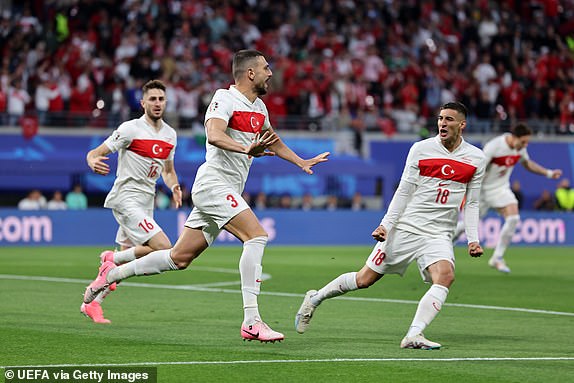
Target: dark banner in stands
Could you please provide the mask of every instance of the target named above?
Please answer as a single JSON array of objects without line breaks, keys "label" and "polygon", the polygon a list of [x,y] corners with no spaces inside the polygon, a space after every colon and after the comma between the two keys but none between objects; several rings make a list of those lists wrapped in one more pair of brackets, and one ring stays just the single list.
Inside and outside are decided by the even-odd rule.
[{"label": "dark banner in stands", "polygon": [[[386,207],[389,203],[402,172],[411,141],[374,141],[370,143],[370,159],[347,155],[336,155],[337,139],[317,138],[284,138],[289,146],[303,157],[311,157],[326,150],[333,154],[328,161],[315,169],[315,175],[310,177],[291,164],[272,157],[259,158],[254,161],[246,187],[246,191],[253,194],[261,191],[269,195],[289,194],[296,197],[309,193],[315,196],[332,194],[342,197],[349,197],[358,191],[364,196],[381,196]],[[117,155],[110,155],[111,174],[105,177],[91,173],[85,161],[86,153],[101,143],[107,135],[79,136],[37,135],[28,141],[18,134],[8,134],[0,136],[0,190],[29,190],[37,188],[43,190],[67,190],[76,180],[80,180],[86,193],[98,192],[103,193],[110,189],[114,180]],[[574,179],[574,143],[558,142],[549,143],[531,142],[528,148],[531,158],[545,167],[563,169],[565,178]],[[205,152],[204,141],[199,137],[179,137],[175,160],[176,168],[182,182],[190,187],[193,182],[197,168],[204,160]],[[517,165],[511,179],[520,181],[524,195],[524,210],[532,210],[534,201],[546,190],[553,194],[558,182],[529,172]],[[481,142],[472,143],[481,146]]]},{"label": "dark banner in stands", "polygon": [[[91,209],[83,211],[24,211],[8,209],[0,211],[0,246],[91,245],[113,248],[117,227],[111,211],[104,209]],[[334,212],[316,211],[305,212],[293,211],[265,210],[256,212],[269,236],[271,244],[284,245],[372,245],[374,242],[370,235],[382,218],[380,212],[368,212],[338,211]],[[513,238],[513,242],[518,245],[535,246],[574,246],[574,213],[521,213],[522,221],[519,225]],[[189,213],[183,210],[177,211],[156,211],[155,218],[174,243]],[[503,223],[500,217],[490,214],[480,223],[481,243],[487,247],[493,247],[499,235]],[[215,245],[239,245],[239,241],[226,232],[222,232]]]}]

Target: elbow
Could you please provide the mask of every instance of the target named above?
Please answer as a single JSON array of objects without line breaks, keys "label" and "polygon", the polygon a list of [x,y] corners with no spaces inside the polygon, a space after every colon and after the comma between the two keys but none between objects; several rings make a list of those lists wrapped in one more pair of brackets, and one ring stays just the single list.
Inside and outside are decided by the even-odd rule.
[{"label": "elbow", "polygon": [[209,136],[209,134],[206,138],[208,144],[218,147],[220,147],[221,143],[221,140],[216,136]]}]

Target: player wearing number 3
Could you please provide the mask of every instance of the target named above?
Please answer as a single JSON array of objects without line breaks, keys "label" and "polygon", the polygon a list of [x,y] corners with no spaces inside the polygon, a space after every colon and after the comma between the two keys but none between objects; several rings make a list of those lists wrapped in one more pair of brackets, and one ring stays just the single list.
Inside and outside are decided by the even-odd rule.
[{"label": "player wearing number 3", "polygon": [[379,226],[371,234],[378,242],[367,259],[366,264],[360,271],[342,274],[318,291],[312,290],[308,291],[295,319],[296,330],[300,333],[305,332],[316,309],[323,300],[341,295],[351,291],[369,287],[386,274],[404,274],[409,264],[416,261],[424,281],[433,284],[420,301],[410,328],[400,344],[400,348],[437,349],[442,345],[426,339],[422,333],[440,311],[454,280],[454,267],[455,263],[452,239],[457,222],[460,206],[466,193],[465,216],[469,255],[473,257],[480,257],[483,251],[478,240],[479,193],[485,168],[485,157],[481,150],[464,141],[462,133],[466,125],[466,107],[457,101],[442,105],[438,118],[438,135],[416,143],[410,149],[399,185]]},{"label": "player wearing number 3", "polygon": [[253,212],[241,195],[254,157],[275,155],[296,165],[309,174],[313,174],[312,167],[327,160],[328,152],[320,154],[313,158],[305,160],[299,157],[280,140],[270,125],[267,108],[259,96],[267,94],[268,80],[272,77],[272,72],[263,54],[254,50],[241,50],[234,55],[232,67],[235,84],[228,89],[218,89],[206,111],[205,124],[207,138],[206,149],[206,162],[199,167],[192,189],[193,209],[177,242],[172,249],[156,251],[144,257],[117,267],[112,263],[105,263],[101,266],[99,276],[86,290],[84,301],[89,302],[107,286],[131,276],[156,274],[171,270],[184,269],[209,246],[223,229],[229,232],[243,242],[243,250],[239,263],[244,312],[244,318],[240,332],[243,339],[267,342],[281,341],[284,335],[275,331],[262,321],[258,308],[258,302],[262,273],[262,259],[268,236]]},{"label": "player wearing number 3", "polygon": [[[124,122],[99,146],[87,153],[87,164],[96,174],[107,175],[110,171],[107,154],[118,152],[118,164],[115,182],[104,203],[104,207],[112,209],[113,214],[119,225],[115,241],[121,246],[121,252],[105,251],[100,255],[102,264],[107,261],[118,265],[146,255],[155,250],[171,248],[170,240],[153,218],[155,191],[157,181],[161,175],[166,185],[171,188],[175,207],[181,207],[182,195],[174,165],[174,155],[177,142],[176,132],[162,119],[166,104],[165,86],[161,81],[153,80],[143,85],[141,105],[145,114],[140,118]],[[80,311],[97,323],[110,323],[105,318],[100,304],[110,290],[103,291],[91,302],[82,304]]]}]

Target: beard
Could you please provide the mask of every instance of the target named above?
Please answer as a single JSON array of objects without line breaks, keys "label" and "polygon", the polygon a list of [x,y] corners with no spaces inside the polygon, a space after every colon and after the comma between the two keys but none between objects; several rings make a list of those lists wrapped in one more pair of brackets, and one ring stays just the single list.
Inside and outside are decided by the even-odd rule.
[{"label": "beard", "polygon": [[266,82],[262,82],[261,84],[256,85],[254,89],[256,94],[259,96],[261,96],[267,94],[267,91]]},{"label": "beard", "polygon": [[159,115],[156,113],[151,109],[149,110],[146,113],[148,117],[149,118],[153,121],[158,121],[162,119],[163,115],[163,111],[160,112]]}]

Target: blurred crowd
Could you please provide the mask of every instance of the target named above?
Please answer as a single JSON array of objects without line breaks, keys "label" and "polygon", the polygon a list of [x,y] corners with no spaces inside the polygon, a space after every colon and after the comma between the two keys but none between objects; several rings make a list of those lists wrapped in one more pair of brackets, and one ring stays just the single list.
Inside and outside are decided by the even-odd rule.
[{"label": "blurred crowd", "polygon": [[[368,210],[381,210],[383,206],[381,197],[363,196],[360,192],[356,192],[349,198],[332,194],[314,196],[308,192],[297,198],[288,193],[269,195],[261,191],[253,195],[247,192],[243,192],[243,197],[252,208],[256,210],[276,209],[287,210],[301,210],[306,211],[315,210],[334,211],[343,209],[355,211]],[[84,192],[80,184],[76,184],[64,195],[59,189],[51,192],[52,198],[48,201],[40,189],[30,190],[26,196],[18,202],[18,210],[81,210],[86,209],[90,206],[101,206],[101,201],[90,204],[89,198]],[[555,191],[543,190],[540,196],[529,206],[525,206],[520,182],[516,179],[512,184],[512,189],[518,201],[520,210],[555,211],[574,212],[574,189],[570,187],[570,179],[564,178],[557,185]],[[158,185],[155,198],[155,208],[160,210],[175,209],[170,191],[163,185]],[[183,208],[192,209],[193,205],[189,188],[183,183],[181,183]]]},{"label": "blurred crowd", "polygon": [[88,197],[84,194],[82,186],[79,184],[75,184],[70,191],[66,193],[65,197],[61,190],[56,190],[52,192],[52,198],[48,201],[40,189],[36,189],[30,190],[26,196],[18,202],[18,209],[23,210],[84,210],[88,208]]},{"label": "blurred crowd", "polygon": [[[360,192],[356,192],[350,197],[339,196],[335,194],[319,195],[313,195],[310,193],[305,193],[300,196],[293,196],[289,193],[272,194],[268,194],[262,191],[254,194],[244,191],[242,196],[252,209],[259,210],[273,209],[290,210],[295,210],[299,209],[304,211],[317,210],[336,211],[334,210],[345,209],[354,211],[367,210],[381,210],[383,203],[381,196],[363,196]],[[170,193],[165,186],[159,186],[156,191],[155,204],[155,208],[162,210],[176,208],[170,197]],[[182,206],[185,208],[193,208],[193,204],[190,191],[186,184],[181,184],[182,192]]]},{"label": "blurred crowd", "polygon": [[266,54],[274,72],[267,101],[274,124],[286,129],[367,131],[419,133],[432,124],[437,106],[454,98],[463,101],[472,113],[469,131],[486,132],[502,129],[518,119],[528,119],[535,130],[561,134],[574,134],[574,0],[431,1],[355,0],[117,0],[4,0],[0,6],[0,125],[19,125],[22,116],[33,115],[41,125],[113,127],[123,120],[140,113],[140,86],[150,78],[160,78],[169,85],[167,121],[181,129],[201,128],[202,113],[214,89],[230,85],[230,64],[234,50],[253,47]]}]

